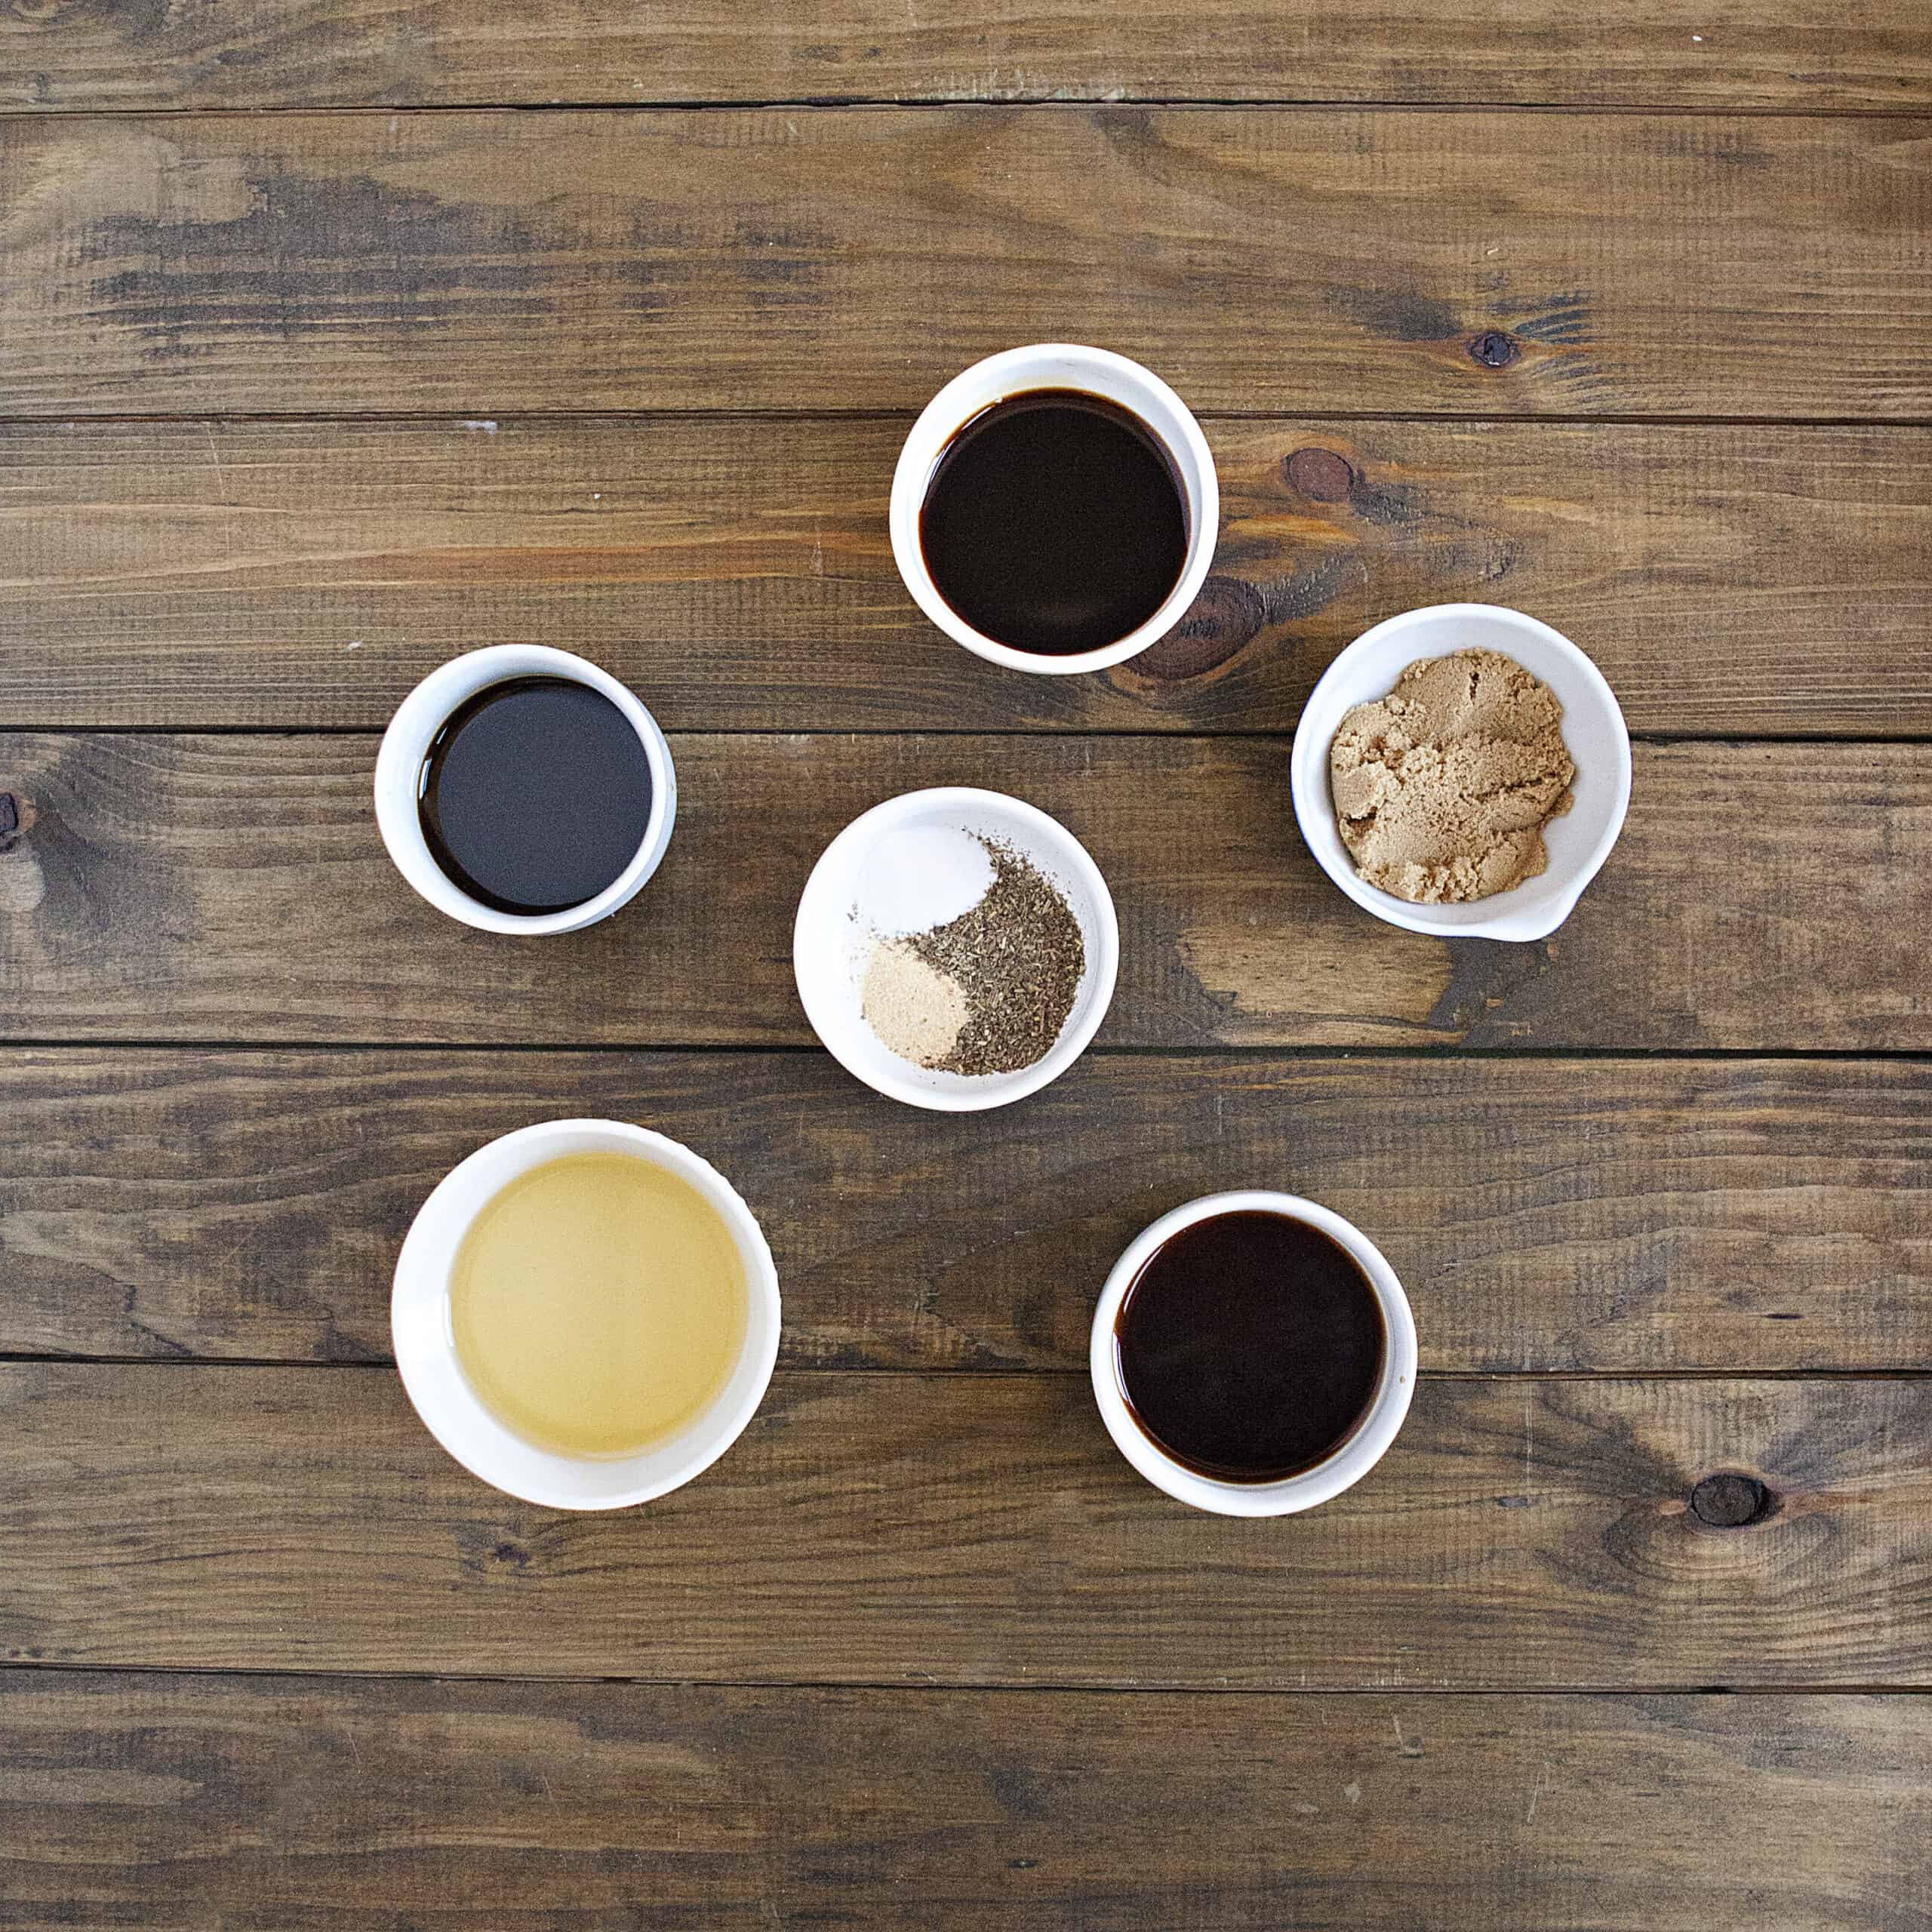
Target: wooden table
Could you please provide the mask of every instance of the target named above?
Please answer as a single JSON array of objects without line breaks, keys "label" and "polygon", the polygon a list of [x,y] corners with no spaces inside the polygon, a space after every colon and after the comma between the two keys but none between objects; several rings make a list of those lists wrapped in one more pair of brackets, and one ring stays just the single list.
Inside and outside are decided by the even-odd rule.
[{"label": "wooden table", "polygon": [[[1274,5],[440,0],[12,0],[0,26],[0,1923],[9,1927],[503,1928],[1907,1928],[1932,1921],[1932,18],[1911,5]],[[569,1112],[642,1120],[715,1159],[764,1220],[786,1297],[781,1369],[746,1438],[687,1491],[612,1518],[530,1508],[470,1481],[416,1423],[388,1358],[387,1277],[414,1208],[463,1153],[513,1125]],[[1527,607],[1583,641],[1620,693],[1637,744],[1628,831],[1569,924],[1545,944],[1442,943],[1375,924],[1318,875],[1287,808],[1287,740],[1312,679],[1366,623],[1414,604],[1466,597]],[[996,674],[919,622],[892,568],[883,506],[909,416],[949,374],[995,347],[1045,337],[1100,341],[1154,364],[1201,413],[1225,491],[1217,574],[1182,634],[1112,675],[1059,681]],[[1425,1371],[1405,1433],[1368,1481],[1300,1520],[1230,1522],[1171,1505],[1113,1453],[1086,1387],[1085,1326],[1112,1257],[1155,1214],[1201,1191],[1288,1186],[1359,1220],[1408,1284]],[[815,1048],[790,983],[789,917],[815,854],[858,810],[907,787],[954,780],[1009,789],[1064,818],[1108,872],[1123,926],[1120,991],[1094,1051],[1033,1101],[959,1119],[893,1108]],[[667,863],[638,905],[574,938],[520,944],[457,928],[405,890],[377,841],[368,789],[377,732],[411,685],[460,648],[531,638],[583,651],[632,683],[673,733],[684,801]]]}]

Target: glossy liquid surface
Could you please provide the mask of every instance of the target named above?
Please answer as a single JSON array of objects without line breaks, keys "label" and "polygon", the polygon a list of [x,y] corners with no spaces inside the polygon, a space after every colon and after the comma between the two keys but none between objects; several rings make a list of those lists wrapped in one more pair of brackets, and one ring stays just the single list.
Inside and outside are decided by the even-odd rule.
[{"label": "glossy liquid surface", "polygon": [[459,1249],[451,1280],[451,1320],[457,1359],[475,1393],[506,1426],[538,1446],[574,1456],[604,1457],[634,1454],[666,1440],[696,1417],[724,1387],[744,1344],[749,1321],[749,1282],[735,1241],[722,1219],[691,1184],[637,1156],[592,1151],[564,1156],[521,1175],[485,1205]]},{"label": "glossy liquid surface", "polygon": [[1374,1288],[1353,1257],[1324,1233],[1281,1214],[1241,1211],[1214,1217],[1181,1229],[1150,1257],[1129,1287],[1115,1321],[1116,1358],[1122,1386],[1137,1421],[1155,1443],[1195,1472],[1229,1481],[1263,1483],[1299,1474],[1324,1460],[1362,1421],[1379,1386],[1387,1339]]},{"label": "glossy liquid surface", "polygon": [[1131,412],[1081,391],[1048,389],[1026,392],[995,404],[963,425],[940,454],[929,481],[919,521],[921,552],[936,587],[950,608],[984,636],[1014,648],[1044,655],[1074,654],[1118,642],[1152,617],[1174,590],[1185,565],[1189,531],[1181,483],[1163,446]]},{"label": "glossy liquid surface", "polygon": [[419,812],[424,835],[437,864],[460,890],[496,910],[528,915],[564,911],[594,899],[620,878],[636,854],[648,830],[652,800],[651,774],[643,744],[625,713],[600,692],[568,678],[534,676],[506,680],[477,693],[451,714],[431,743],[420,778]]}]

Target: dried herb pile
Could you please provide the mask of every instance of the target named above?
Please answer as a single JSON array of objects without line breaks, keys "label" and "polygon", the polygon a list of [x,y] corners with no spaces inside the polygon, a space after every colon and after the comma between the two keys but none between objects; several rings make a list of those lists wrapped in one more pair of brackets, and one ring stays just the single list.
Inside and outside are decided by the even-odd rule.
[{"label": "dried herb pile", "polygon": [[1026,858],[998,841],[984,839],[994,869],[993,883],[980,903],[956,919],[902,942],[910,952],[956,984],[966,997],[967,1017],[949,1052],[928,1063],[937,1069],[970,1076],[1012,1072],[1031,1066],[1051,1050],[1070,1012],[1086,965],[1084,943],[1078,922],[1058,891]]}]

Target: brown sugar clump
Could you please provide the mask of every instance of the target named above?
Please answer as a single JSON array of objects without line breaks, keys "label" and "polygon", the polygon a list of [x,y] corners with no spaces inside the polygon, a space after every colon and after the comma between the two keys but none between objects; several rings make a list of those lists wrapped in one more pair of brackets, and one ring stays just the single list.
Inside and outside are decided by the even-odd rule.
[{"label": "brown sugar clump", "polygon": [[1509,657],[1490,651],[1470,650],[1411,663],[1387,697],[1352,707],[1343,718],[1329,755],[1331,790],[1342,837],[1367,882],[1411,903],[1439,903],[1477,900],[1507,890],[1546,869],[1544,824],[1571,808],[1575,768],[1561,737],[1562,706],[1549,688]]}]

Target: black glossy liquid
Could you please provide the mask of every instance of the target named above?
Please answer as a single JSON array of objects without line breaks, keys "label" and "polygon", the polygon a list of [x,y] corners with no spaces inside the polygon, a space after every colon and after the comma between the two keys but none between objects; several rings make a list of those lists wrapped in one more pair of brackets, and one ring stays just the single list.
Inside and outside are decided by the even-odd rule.
[{"label": "black glossy liquid", "polygon": [[1081,391],[1044,389],[1005,398],[968,420],[943,450],[929,480],[919,521],[921,552],[936,587],[950,608],[984,636],[1017,650],[1062,656],[1101,648],[1123,638],[1154,614],[1174,589],[1184,568],[1189,536],[1186,500],[1165,448],[1131,412]]},{"label": "black glossy liquid", "polygon": [[425,838],[439,868],[466,894],[497,910],[529,915],[566,910],[596,897],[623,872],[643,843],[651,814],[653,785],[644,746],[626,715],[602,694],[568,678],[528,676],[486,687],[451,715],[432,741],[420,772],[418,810]]},{"label": "black glossy liquid", "polygon": [[1129,1287],[1115,1321],[1116,1360],[1129,1404],[1146,1433],[1176,1460],[1201,1475],[1236,1482],[1267,1482],[1300,1473],[1324,1460],[1364,1420],[1380,1380],[1387,1338],[1374,1287],[1351,1255],[1324,1233],[1283,1215],[1242,1211],[1212,1217],[1180,1230],[1150,1257]]}]

